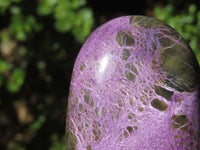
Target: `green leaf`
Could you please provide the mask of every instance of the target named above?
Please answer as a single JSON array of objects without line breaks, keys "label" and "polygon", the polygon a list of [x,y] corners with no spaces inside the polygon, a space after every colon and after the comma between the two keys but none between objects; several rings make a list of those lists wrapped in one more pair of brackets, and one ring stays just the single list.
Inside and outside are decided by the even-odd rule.
[{"label": "green leaf", "polygon": [[10,4],[11,4],[11,0],[0,0],[0,13],[3,13],[1,14],[5,13],[5,12]]},{"label": "green leaf", "polygon": [[20,41],[25,41],[27,38],[25,31],[24,33],[23,30],[20,31],[15,34],[17,35],[15,35],[17,40]]},{"label": "green leaf", "polygon": [[46,63],[43,61],[39,61],[37,64],[38,69],[40,70],[44,70],[46,67]]},{"label": "green leaf", "polygon": [[14,6],[13,5],[10,9],[10,11],[13,15],[17,15],[21,13],[20,7]]},{"label": "green leaf", "polygon": [[50,150],[65,150],[65,136],[61,137],[63,138],[61,139],[60,140],[57,134],[53,134],[51,137],[52,145],[50,148]]},{"label": "green leaf", "polygon": [[71,4],[73,9],[77,9],[86,4],[86,0],[72,0]]},{"label": "green leaf", "polygon": [[79,42],[83,42],[89,34],[91,32],[91,28],[92,28],[94,22],[93,21],[92,11],[90,9],[84,8],[86,9],[81,9],[77,14],[75,25],[75,26],[72,31],[75,36]]},{"label": "green leaf", "polygon": [[18,15],[13,15],[11,19],[11,23],[9,27],[10,31],[14,34],[15,38],[19,41],[25,41],[27,39],[28,35],[32,33],[32,31],[39,31],[41,29],[41,25],[37,23],[36,19],[31,15],[29,16],[24,16],[21,14],[16,14]]},{"label": "green leaf", "polygon": [[19,69],[16,69],[14,70],[9,78],[8,82],[7,83],[7,88],[9,91],[14,93],[19,91],[21,86],[23,85],[25,78],[25,74],[24,70],[17,68]]},{"label": "green leaf", "polygon": [[17,143],[11,142],[13,143],[9,143],[8,146],[8,150],[27,150],[19,144]]},{"label": "green leaf", "polygon": [[6,71],[10,70],[12,66],[10,63],[4,60],[0,59],[0,73],[4,73]]},{"label": "green leaf", "polygon": [[197,9],[196,5],[192,4],[189,6],[189,13],[190,15],[194,15],[194,13],[195,13]]},{"label": "green leaf", "polygon": [[42,116],[39,116],[37,120],[36,120],[31,124],[29,128],[31,129],[29,130],[36,131],[39,129],[40,129],[40,128],[45,121],[46,120],[45,116],[41,115]]},{"label": "green leaf", "polygon": [[7,42],[10,41],[10,37],[9,32],[8,30],[5,30],[1,32],[0,40],[3,42]]},{"label": "green leaf", "polygon": [[13,2],[17,3],[21,1],[22,0],[0,0],[0,13],[4,14],[5,12],[9,7],[12,3]]},{"label": "green leaf", "polygon": [[39,5],[37,9],[37,13],[40,15],[44,15],[42,16],[48,15],[52,13],[55,5],[57,2],[57,0],[42,0]]}]

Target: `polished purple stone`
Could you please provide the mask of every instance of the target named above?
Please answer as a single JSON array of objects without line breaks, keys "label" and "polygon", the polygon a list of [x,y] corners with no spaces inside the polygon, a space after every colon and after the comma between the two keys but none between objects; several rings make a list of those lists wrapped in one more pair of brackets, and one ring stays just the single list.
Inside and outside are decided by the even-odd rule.
[{"label": "polished purple stone", "polygon": [[199,107],[200,99],[198,94],[199,72],[199,66],[194,55],[184,39],[173,29],[164,23],[154,18],[142,16],[124,16],[112,20],[104,24],[94,31],[83,45],[77,58],[74,66],[70,89],[67,112],[66,149],[69,150],[187,150],[198,150],[199,134]]}]

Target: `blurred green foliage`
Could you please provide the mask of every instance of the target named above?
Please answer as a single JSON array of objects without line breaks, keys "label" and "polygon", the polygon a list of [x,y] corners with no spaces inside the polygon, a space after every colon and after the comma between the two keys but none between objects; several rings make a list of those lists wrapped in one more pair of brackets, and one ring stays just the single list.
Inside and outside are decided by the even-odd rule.
[{"label": "blurred green foliage", "polygon": [[35,132],[40,129],[44,122],[45,122],[46,118],[42,115],[38,117],[39,118],[34,120],[36,121],[32,122],[32,123],[29,127],[30,130],[34,132]]},{"label": "blurred green foliage", "polygon": [[189,5],[189,6],[187,11],[183,11],[178,13],[175,13],[176,8],[172,5],[168,5],[164,7],[158,6],[154,8],[154,11],[157,17],[165,22],[175,29],[188,41],[191,48],[194,52],[195,53],[199,63],[200,65],[200,31],[200,10],[198,10],[196,5],[194,4]]},{"label": "blurred green foliage", "polygon": [[[0,14],[9,14],[10,18],[10,21],[7,27],[5,27],[6,31],[5,32],[1,32],[0,37],[1,42],[7,42],[13,38],[18,42],[22,41],[25,42],[30,40],[31,36],[45,28],[45,25],[41,22],[38,21],[40,17],[52,17],[55,21],[54,26],[57,31],[62,33],[71,32],[74,36],[75,39],[79,42],[83,42],[91,31],[93,24],[93,18],[91,9],[83,6],[86,4],[86,0],[41,0],[37,5],[35,12],[32,12],[32,14],[23,14],[22,9],[23,9],[23,5],[21,0],[0,0]],[[7,82],[5,82],[7,89],[11,92],[18,92],[24,81],[26,76],[24,75],[26,74],[24,68],[20,68],[16,69],[11,63],[1,58],[0,63],[0,86],[4,85],[3,79],[7,79]],[[45,65],[45,62],[41,61],[37,64],[39,69],[44,69]],[[10,76],[5,76],[2,74],[6,71],[10,71],[12,72]],[[47,80],[50,81],[52,77],[47,77]]]},{"label": "blurred green foliage", "polygon": [[[0,86],[1,86],[5,83],[7,88],[10,92],[18,92],[20,88],[24,81],[25,77],[25,73],[23,69],[17,68],[13,69],[10,73],[10,74],[6,76],[7,75],[5,75],[7,71],[11,70],[12,66],[12,64],[4,60],[0,60]],[[4,83],[4,79],[6,79],[7,77],[7,82],[5,82]]]},{"label": "blurred green foliage", "polygon": [[9,70],[10,70],[12,65],[8,62],[4,60],[0,60],[0,73],[3,74],[5,73],[3,72],[5,72]]},{"label": "blurred green foliage", "polygon": [[90,32],[93,24],[92,11],[88,8],[84,8],[78,9],[86,4],[86,0],[43,0],[38,7],[37,12],[39,15],[43,15],[44,16],[52,14],[55,20],[56,20],[55,24],[55,28],[59,31],[61,32],[65,32],[71,30],[74,35],[77,39],[78,41],[83,42]]},{"label": "blurred green foliage", "polygon": [[[46,144],[40,143],[37,140],[43,137],[47,137],[46,140],[49,141],[48,148],[51,150],[59,150],[64,149],[65,111],[67,100],[67,91],[66,84],[69,84],[71,74],[68,74],[71,70],[73,66],[73,59],[74,53],[81,47],[79,47],[85,40],[91,32],[94,22],[92,9],[87,6],[87,0],[38,0],[34,1],[20,0],[0,0],[0,74],[0,117],[2,117],[2,111],[10,110],[10,113],[3,114],[6,118],[15,118],[13,119],[0,119],[0,149],[16,150],[37,149],[47,149]],[[56,129],[54,128],[59,125],[58,121],[63,121],[62,128]],[[6,148],[1,147],[4,143],[8,143]],[[49,137],[45,134],[41,134],[45,131],[49,133]],[[67,76],[67,83],[63,84],[66,79]],[[14,130],[7,130],[6,128],[11,128]],[[1,138],[1,134],[6,135]],[[30,147],[27,143],[32,144]],[[60,131],[61,135],[57,135]],[[25,103],[20,101],[25,100]]]},{"label": "blurred green foliage", "polygon": [[22,0],[1,0],[0,3],[0,13],[5,13],[5,12],[11,4],[12,2],[16,2],[17,3],[21,1]]},{"label": "blurred green foliage", "polygon": [[8,150],[27,150],[19,144],[17,143],[10,143],[8,146]]},{"label": "blurred green foliage", "polygon": [[18,92],[21,86],[24,82],[25,76],[25,71],[23,69],[17,68],[12,72],[12,73],[8,79],[7,84],[7,89],[11,92]]},{"label": "blurred green foliage", "polygon": [[[41,25],[37,23],[37,22],[34,17],[35,16],[30,15],[28,16],[24,16],[20,13],[13,13],[11,19],[11,24],[10,22],[9,30],[18,41],[23,41],[27,40],[27,38],[31,33],[35,31],[39,31],[41,29]],[[14,9],[13,7],[11,10]],[[18,9],[17,7],[16,9]]]},{"label": "blurred green foliage", "polygon": [[65,144],[64,146],[65,140],[65,136],[62,137],[62,139],[58,139],[60,138],[55,134],[51,136],[52,144],[51,148],[49,149],[52,150],[65,150]]}]

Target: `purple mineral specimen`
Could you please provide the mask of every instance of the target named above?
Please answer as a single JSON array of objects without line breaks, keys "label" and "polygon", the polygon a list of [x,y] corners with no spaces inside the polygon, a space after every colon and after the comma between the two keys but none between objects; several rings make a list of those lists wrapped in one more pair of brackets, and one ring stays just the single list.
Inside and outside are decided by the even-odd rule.
[{"label": "purple mineral specimen", "polygon": [[200,99],[198,94],[199,72],[199,66],[194,55],[184,39],[173,29],[164,23],[156,19],[143,16],[126,16],[114,19],[101,26],[92,33],[83,46],[76,60],[73,72],[70,89],[67,112],[66,149],[69,150],[197,150],[199,139],[199,109]]}]

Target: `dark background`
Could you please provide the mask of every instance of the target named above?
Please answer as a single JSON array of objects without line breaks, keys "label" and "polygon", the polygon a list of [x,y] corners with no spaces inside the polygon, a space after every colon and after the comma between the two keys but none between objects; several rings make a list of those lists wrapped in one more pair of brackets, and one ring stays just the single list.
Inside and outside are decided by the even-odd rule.
[{"label": "dark background", "polygon": [[[145,15],[159,18],[172,26],[183,35],[189,43],[193,50],[199,60],[200,34],[199,36],[200,26],[200,0],[147,0],[131,1],[125,0],[121,1],[95,0],[74,0],[76,6],[72,5],[72,0],[54,0],[54,4],[49,4],[51,0],[0,0],[0,150],[8,149],[9,150],[43,150],[47,149],[54,150],[59,150],[64,149],[65,135],[65,118],[68,94],[73,66],[74,62],[79,51],[85,40],[93,30],[107,21],[116,17],[127,15]],[[58,12],[57,5],[67,2],[64,8],[60,7]]]}]

